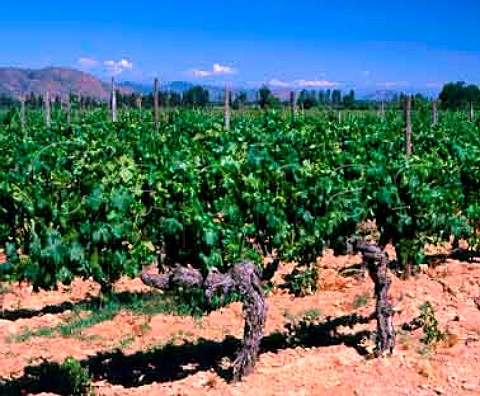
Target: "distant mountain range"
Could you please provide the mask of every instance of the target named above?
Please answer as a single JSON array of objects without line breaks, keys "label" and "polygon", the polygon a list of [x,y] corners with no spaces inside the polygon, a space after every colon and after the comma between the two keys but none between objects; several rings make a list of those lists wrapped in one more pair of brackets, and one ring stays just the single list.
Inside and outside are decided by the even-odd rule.
[{"label": "distant mountain range", "polygon": [[[18,98],[22,96],[34,92],[36,95],[48,93],[52,96],[66,97],[71,93],[103,99],[109,99],[110,84],[102,81],[91,75],[75,69],[55,67],[51,67],[37,70],[13,68],[0,68],[0,95],[12,96]],[[126,92],[133,92],[127,87],[119,87]]]},{"label": "distant mountain range", "polygon": [[[182,81],[174,81],[164,85],[160,85],[159,89],[163,91],[173,91],[181,93],[189,89],[194,86],[194,84]],[[134,91],[138,93],[148,94],[153,92],[153,82],[151,84],[131,82],[127,81],[122,83],[121,85]]]},{"label": "distant mountain range", "polygon": [[[162,85],[158,88],[163,91],[171,91],[181,93],[195,86],[195,84],[189,82],[179,81],[174,81]],[[138,83],[132,82],[124,82],[120,85],[127,88],[139,93],[146,94],[152,93],[153,89],[153,84]],[[203,85],[203,87],[209,91],[210,100],[215,101],[222,101],[224,97],[224,87],[211,85]],[[245,90],[236,88],[238,89],[233,89],[233,92],[243,91],[247,93],[247,97],[250,101],[255,99],[255,90]]]},{"label": "distant mountain range", "polygon": [[386,101],[384,102],[392,101],[397,94],[398,96],[398,92],[393,91],[389,90],[377,90],[377,91],[363,95],[362,95],[361,99],[367,101]]},{"label": "distant mountain range", "polygon": [[[105,82],[90,74],[71,68],[55,67],[40,69],[0,68],[0,94],[17,98],[33,92],[37,95],[42,95],[48,92],[52,96],[68,97],[69,93],[74,93],[105,100],[110,97],[110,82]],[[152,92],[153,84],[130,82],[122,82],[116,87],[125,93],[137,93],[146,94]],[[373,92],[357,91],[357,99],[390,101],[397,92],[390,90],[378,90]],[[173,81],[160,86],[161,90],[175,91],[181,93],[195,85],[193,83],[181,81]],[[212,101],[223,101],[224,88],[220,86],[206,85],[205,87],[209,92]],[[290,88],[269,87],[273,94],[283,100],[289,100]],[[250,88],[246,89],[234,88],[233,92],[245,91],[250,102],[256,99],[256,89]]]},{"label": "distant mountain range", "polygon": [[[70,68],[58,67],[51,67],[42,69],[0,68],[0,95],[8,96],[17,98],[32,93],[38,95],[42,95],[48,92],[52,97],[57,96],[65,98],[71,93],[79,94],[85,96],[106,100],[110,97],[110,82],[105,82],[94,76],[85,72]],[[119,82],[116,87],[125,93],[135,93],[146,94],[152,92],[153,88],[153,83],[149,85],[141,83],[129,82]],[[160,86],[161,90],[175,91],[181,93],[195,85],[191,83],[180,81],[176,81]],[[223,93],[223,87],[206,86],[210,93],[210,97],[214,100],[221,100]]]}]

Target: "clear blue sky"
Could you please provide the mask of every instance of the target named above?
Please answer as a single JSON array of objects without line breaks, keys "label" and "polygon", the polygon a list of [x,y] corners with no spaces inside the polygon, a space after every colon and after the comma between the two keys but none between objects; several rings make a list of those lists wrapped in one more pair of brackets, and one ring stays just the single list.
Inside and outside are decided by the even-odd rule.
[{"label": "clear blue sky", "polygon": [[156,75],[165,80],[182,80],[216,83],[230,82],[247,86],[269,81],[279,86],[288,85],[319,87],[336,84],[340,87],[400,88],[409,86],[434,88],[446,81],[457,80],[480,83],[480,0],[441,1],[411,0],[396,1],[350,0],[324,2],[311,0],[247,0],[119,1],[85,0],[72,2],[62,1],[5,1],[0,8],[0,66],[42,67],[51,65],[78,67],[103,77],[113,73],[121,80],[145,81]]}]

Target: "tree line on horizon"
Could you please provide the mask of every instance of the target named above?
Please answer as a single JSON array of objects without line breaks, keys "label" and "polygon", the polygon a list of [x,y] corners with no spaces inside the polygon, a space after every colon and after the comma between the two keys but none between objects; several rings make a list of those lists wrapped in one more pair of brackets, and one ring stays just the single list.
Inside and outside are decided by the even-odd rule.
[{"label": "tree line on horizon", "polygon": [[[296,106],[306,110],[314,108],[352,109],[363,110],[376,108],[381,100],[367,100],[357,99],[355,91],[350,89],[345,95],[340,89],[314,90],[304,90],[295,95]],[[194,107],[201,108],[209,106],[223,105],[223,101],[215,100],[211,98],[209,90],[202,86],[196,85],[182,92],[170,91],[159,91],[158,96],[159,107]],[[448,110],[455,110],[466,109],[471,102],[475,107],[480,107],[480,86],[459,82],[450,82],[444,85],[438,97],[441,109]],[[280,108],[290,104],[290,100],[281,100],[266,86],[262,86],[257,92],[256,97],[252,100],[245,91],[233,92],[230,98],[230,104],[234,110],[249,106],[256,105],[262,109],[273,108]],[[154,94],[124,93],[120,90],[116,90],[117,106],[131,108],[140,107],[150,109],[154,107]],[[83,109],[91,109],[109,105],[106,102],[94,97],[70,94],[69,101],[72,106]],[[25,96],[25,106],[30,109],[41,109],[44,105],[44,95],[32,93]],[[395,93],[390,99],[382,101],[394,108],[402,108],[407,94],[403,93]],[[18,99],[5,95],[0,95],[0,108],[9,108],[16,107],[21,103]],[[428,102],[432,100],[421,94],[414,94],[412,102]],[[52,104],[59,106],[64,102],[58,94],[51,99]]]}]

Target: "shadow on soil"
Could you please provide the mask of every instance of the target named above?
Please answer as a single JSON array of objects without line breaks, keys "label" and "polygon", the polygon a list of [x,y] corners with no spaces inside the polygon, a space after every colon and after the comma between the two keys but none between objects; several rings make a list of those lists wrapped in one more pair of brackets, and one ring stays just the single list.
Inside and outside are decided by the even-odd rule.
[{"label": "shadow on soil", "polygon": [[[121,385],[128,388],[141,386],[155,382],[167,382],[179,380],[200,371],[214,370],[218,375],[228,381],[232,378],[231,368],[221,363],[224,358],[233,360],[236,351],[241,345],[241,341],[233,337],[228,337],[221,342],[201,339],[193,343],[185,341],[183,345],[168,344],[156,350],[138,352],[132,355],[126,355],[119,351],[99,353],[79,363],[88,370],[90,377],[93,381],[104,380],[113,385]],[[328,317],[324,322],[318,323],[304,321],[288,324],[283,332],[275,332],[265,337],[262,342],[261,353],[270,352],[297,347],[318,347],[344,344],[355,349],[363,356],[369,355],[361,344],[362,339],[370,337],[370,331],[363,331],[352,334],[340,334],[337,329],[342,326],[352,327],[357,324],[370,322],[374,316],[364,317],[355,314],[332,319]],[[18,395],[45,392],[51,392],[59,394],[67,394],[62,388],[63,381],[54,380],[60,376],[60,365],[52,362],[44,362],[38,365],[26,367],[21,378],[0,380],[0,395]]]},{"label": "shadow on soil", "polygon": [[[106,300],[96,296],[91,296],[74,303],[70,302],[64,302],[53,305],[49,305],[37,310],[26,309],[8,310],[4,310],[0,311],[0,320],[4,320],[15,321],[21,319],[29,319],[47,314],[61,314],[67,311],[89,310],[96,310],[109,303]],[[121,292],[112,294],[109,302],[117,305],[120,307],[127,307],[136,303],[159,299],[158,293],[150,292]]]},{"label": "shadow on soil", "polygon": [[[437,266],[445,263],[449,259],[456,260],[467,263],[480,264],[480,251],[471,249],[455,248],[448,253],[442,254],[430,254],[425,256],[425,260],[429,267],[435,268]],[[355,277],[360,280],[365,274],[361,264],[353,264],[340,270],[339,274],[346,277]],[[394,259],[389,261],[389,268],[394,275],[401,276],[402,274],[402,265],[396,260]],[[413,270],[413,274],[417,274],[421,271],[418,266],[414,266]]]},{"label": "shadow on soil", "polygon": [[3,320],[15,321],[19,319],[28,319],[46,314],[60,314],[68,310],[72,310],[83,302],[75,303],[68,302],[64,302],[59,304],[46,306],[41,309],[37,310],[24,309],[10,310],[6,310],[0,311],[0,319]]},{"label": "shadow on soil", "polygon": [[457,248],[452,250],[449,254],[442,254],[427,256],[435,263],[441,263],[445,261],[449,258],[455,260],[472,263],[478,263],[480,256],[480,251],[475,250],[471,249]]}]

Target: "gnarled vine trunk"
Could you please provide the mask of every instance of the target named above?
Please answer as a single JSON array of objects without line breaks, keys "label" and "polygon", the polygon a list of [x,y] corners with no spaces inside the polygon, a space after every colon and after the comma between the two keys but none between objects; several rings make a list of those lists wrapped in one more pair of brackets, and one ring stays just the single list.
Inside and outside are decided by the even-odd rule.
[{"label": "gnarled vine trunk", "polygon": [[388,292],[392,282],[388,275],[388,266],[389,260],[385,252],[376,244],[367,242],[363,240],[357,240],[353,242],[353,249],[362,253],[364,262],[367,266],[369,274],[375,285],[376,308],[377,328],[377,354],[382,355],[387,351],[392,353],[395,346],[395,336],[393,324],[393,309],[392,305],[388,299]]},{"label": "gnarled vine trunk", "polygon": [[237,292],[242,296],[244,317],[245,321],[243,343],[242,347],[237,356],[234,363],[233,373],[235,382],[252,372],[259,353],[260,344],[264,334],[264,328],[268,308],[262,286],[262,277],[261,270],[251,262],[245,262],[234,265],[226,274],[211,270],[204,279],[199,269],[178,265],[162,274],[141,273],[141,280],[147,285],[164,290],[169,290],[179,286],[188,287],[200,287],[205,290],[207,298],[211,301],[212,297],[218,294],[223,301],[230,292]]}]

